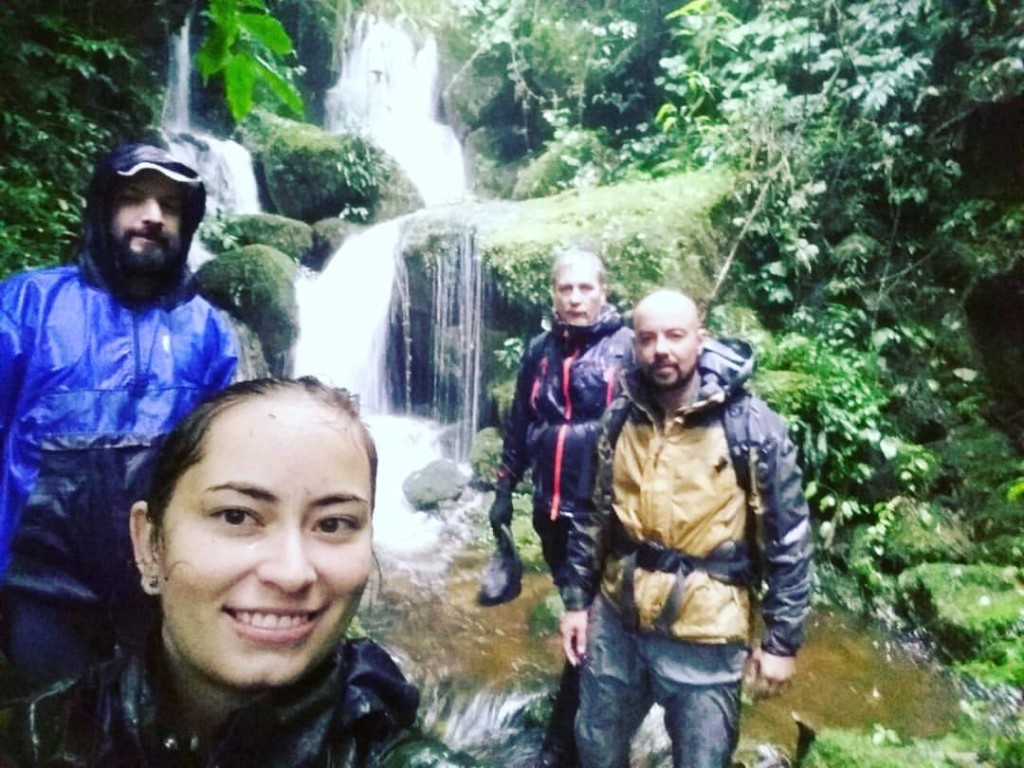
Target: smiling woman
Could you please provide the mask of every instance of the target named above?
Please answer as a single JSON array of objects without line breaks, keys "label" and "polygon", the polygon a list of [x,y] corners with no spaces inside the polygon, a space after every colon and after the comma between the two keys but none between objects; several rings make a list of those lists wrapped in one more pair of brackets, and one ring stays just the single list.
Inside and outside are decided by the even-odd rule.
[{"label": "smiling woman", "polygon": [[370,641],[343,639],[373,567],[372,518],[377,461],[375,447],[349,394],[309,380],[260,380],[236,384],[192,412],[163,444],[149,497],[132,506],[131,533],[143,589],[160,600],[162,620],[146,648],[11,707],[1,735],[0,766],[120,766],[398,766],[414,741],[422,740],[445,765],[468,765],[470,761],[422,738],[414,725],[419,696],[384,650]]}]

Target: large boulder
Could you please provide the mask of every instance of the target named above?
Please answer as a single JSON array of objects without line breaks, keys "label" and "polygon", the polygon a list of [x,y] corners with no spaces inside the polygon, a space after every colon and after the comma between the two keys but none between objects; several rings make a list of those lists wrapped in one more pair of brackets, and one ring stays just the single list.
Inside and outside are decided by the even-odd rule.
[{"label": "large boulder", "polygon": [[259,338],[271,373],[279,377],[291,374],[291,350],[298,333],[298,313],[294,285],[296,270],[296,264],[279,250],[265,245],[249,245],[229,251],[203,265],[197,274],[201,292],[215,304],[251,328]]},{"label": "large boulder", "polygon": [[257,214],[230,214],[205,224],[202,231],[203,243],[215,253],[250,245],[268,245],[282,252],[298,263],[303,261],[312,249],[314,241],[313,228],[305,222],[275,214],[261,213]]},{"label": "large boulder", "polygon": [[286,119],[262,112],[254,112],[241,127],[243,142],[252,153],[268,197],[275,211],[283,215],[309,223],[327,218],[340,216],[358,221],[386,220],[422,207],[423,200],[395,161],[380,148],[368,140],[359,136],[330,133],[316,126]]},{"label": "large boulder", "polygon": [[407,477],[403,484],[403,491],[408,501],[414,508],[425,511],[438,509],[442,503],[458,500],[467,485],[467,479],[454,461],[442,459],[431,463]]}]

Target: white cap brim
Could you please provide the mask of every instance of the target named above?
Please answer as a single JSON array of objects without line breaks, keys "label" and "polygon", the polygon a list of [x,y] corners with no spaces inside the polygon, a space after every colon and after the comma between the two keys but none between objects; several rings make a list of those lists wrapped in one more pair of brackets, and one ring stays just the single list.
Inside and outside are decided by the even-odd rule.
[{"label": "white cap brim", "polygon": [[188,176],[163,166],[156,163],[146,161],[140,162],[128,169],[123,171],[118,171],[118,175],[125,177],[131,177],[145,170],[153,170],[162,174],[173,181],[184,184],[195,185],[201,183],[201,179],[197,176]]}]

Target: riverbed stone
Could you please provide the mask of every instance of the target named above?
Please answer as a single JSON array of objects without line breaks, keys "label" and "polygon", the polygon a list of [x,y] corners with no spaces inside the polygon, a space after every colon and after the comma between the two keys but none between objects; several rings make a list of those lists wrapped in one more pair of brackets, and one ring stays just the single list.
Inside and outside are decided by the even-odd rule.
[{"label": "riverbed stone", "polygon": [[298,334],[298,313],[294,285],[296,270],[296,264],[281,251],[267,245],[249,245],[231,250],[204,264],[196,276],[202,294],[218,306],[251,328],[259,336],[271,374],[278,376],[291,375],[291,350]]},{"label": "riverbed stone", "polygon": [[[232,248],[259,244],[271,246],[285,254],[298,263],[304,259],[313,246],[313,228],[307,223],[280,215],[267,213],[257,214],[228,214],[204,226],[203,243],[216,253]],[[227,248],[221,247],[224,243],[231,243]]]},{"label": "riverbed stone", "polygon": [[987,682],[1024,685],[1024,582],[1020,568],[984,564],[966,565],[943,563],[928,563],[911,568],[900,575],[899,582],[903,608],[913,620],[919,623],[931,634],[939,651],[950,660],[969,665],[965,670]]},{"label": "riverbed stone", "polygon": [[437,510],[442,503],[458,500],[469,481],[456,463],[447,459],[438,459],[408,476],[403,484],[403,491],[410,504],[418,510],[427,511]]}]

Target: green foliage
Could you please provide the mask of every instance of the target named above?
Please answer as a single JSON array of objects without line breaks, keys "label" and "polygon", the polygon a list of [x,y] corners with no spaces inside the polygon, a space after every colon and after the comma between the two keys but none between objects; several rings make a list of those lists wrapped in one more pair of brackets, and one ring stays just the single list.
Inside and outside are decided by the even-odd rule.
[{"label": "green foliage", "polygon": [[293,69],[279,63],[293,53],[292,41],[280,22],[269,13],[263,0],[210,0],[204,13],[209,25],[202,47],[196,54],[195,62],[205,82],[214,77],[222,78],[225,96],[232,117],[237,123],[252,110],[255,105],[257,85],[261,86],[298,118],[303,114],[302,98],[291,80]]},{"label": "green foliage", "polygon": [[146,92],[153,92],[154,81],[145,70],[144,60],[130,39],[116,39],[109,32],[51,4],[19,2],[5,3],[0,9],[0,139],[0,277],[27,268],[52,264],[68,257],[80,225],[82,194],[97,158],[120,139],[139,134],[151,123],[156,109]]}]

